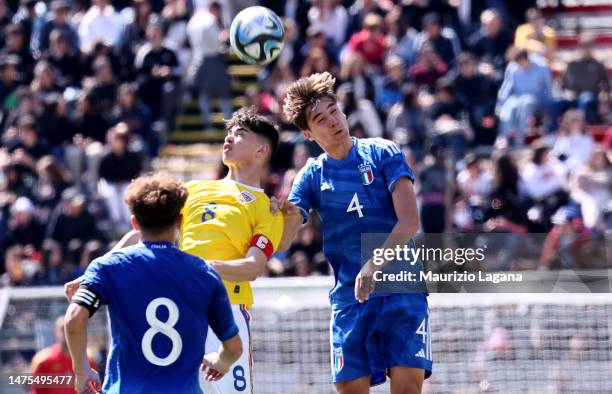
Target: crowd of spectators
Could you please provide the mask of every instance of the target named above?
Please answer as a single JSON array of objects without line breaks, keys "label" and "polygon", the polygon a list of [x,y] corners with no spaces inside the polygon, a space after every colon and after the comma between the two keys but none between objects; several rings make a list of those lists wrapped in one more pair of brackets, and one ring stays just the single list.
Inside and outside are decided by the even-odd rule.
[{"label": "crowd of spectators", "polygon": [[[188,97],[198,98],[205,130],[212,126],[212,100],[216,98],[226,119],[231,113],[231,81],[227,61],[229,22],[238,10],[256,3],[271,8],[285,20],[286,44],[278,59],[261,72],[261,82],[243,92],[248,102],[281,124],[281,144],[266,181],[266,191],[285,197],[297,172],[310,157],[321,152],[284,119],[281,105],[288,85],[301,76],[328,70],[337,78],[337,94],[354,136],[387,138],[399,143],[415,173],[422,232],[472,232],[549,233],[547,253],[541,258],[540,267],[553,268],[560,234],[573,233],[578,237],[595,236],[611,230],[612,170],[611,162],[612,130],[596,141],[586,126],[611,123],[609,70],[593,56],[594,37],[581,36],[576,58],[558,73],[557,34],[531,0],[486,2],[445,0],[316,0],[306,1],[106,0],[76,1],[0,0],[0,251],[0,282],[5,285],[57,285],[80,274],[91,259],[107,251],[114,239],[129,229],[129,214],[121,200],[128,181],[150,168]],[[330,272],[321,251],[321,226],[316,219],[302,228],[290,251],[271,260],[270,275],[310,275]]]}]

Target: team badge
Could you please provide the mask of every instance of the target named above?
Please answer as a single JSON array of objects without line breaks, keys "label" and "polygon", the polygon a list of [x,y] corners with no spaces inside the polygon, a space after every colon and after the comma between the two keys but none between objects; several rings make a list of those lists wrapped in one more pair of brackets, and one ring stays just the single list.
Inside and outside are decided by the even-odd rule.
[{"label": "team badge", "polygon": [[238,197],[238,201],[241,203],[247,204],[252,202],[255,201],[256,197],[251,193],[250,192],[245,190],[246,191],[242,191]]},{"label": "team badge", "polygon": [[358,167],[360,174],[361,180],[363,185],[368,185],[372,183],[374,179],[374,175],[370,164],[366,163],[361,163]]},{"label": "team badge", "polygon": [[335,348],[334,351],[334,370],[339,373],[342,369],[344,365],[344,361],[342,348],[341,347],[339,348]]}]

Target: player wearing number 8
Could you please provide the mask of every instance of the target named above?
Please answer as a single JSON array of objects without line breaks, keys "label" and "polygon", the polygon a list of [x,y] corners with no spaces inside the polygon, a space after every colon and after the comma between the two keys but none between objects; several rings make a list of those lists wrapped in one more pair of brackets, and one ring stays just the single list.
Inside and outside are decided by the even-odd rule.
[{"label": "player wearing number 8", "polygon": [[[335,273],[336,283],[330,294],[332,309],[331,337],[332,377],[339,393],[367,393],[370,386],[383,382],[388,374],[391,380],[391,393],[420,393],[424,377],[431,373],[432,366],[428,325],[428,311],[426,295],[421,293],[406,294],[374,293],[373,273],[378,269],[371,261],[361,267],[361,233],[382,233],[389,234],[382,248],[391,248],[408,243],[419,228],[415,194],[412,185],[414,177],[398,146],[382,138],[362,139],[351,138],[346,117],[338,107],[336,97],[333,92],[334,78],[327,72],[305,77],[293,83],[288,90],[284,105],[284,114],[302,130],[307,138],[316,142],[326,152],[315,159],[310,159],[295,179],[288,200],[301,209],[304,220],[308,220],[309,210],[317,210],[322,219],[324,234],[323,250]],[[290,238],[299,229],[299,222],[285,227],[285,237]]]},{"label": "player wearing number 8", "polygon": [[[181,251],[173,245],[182,221],[180,212],[187,198],[187,189],[179,182],[159,175],[136,179],[126,190],[125,200],[132,213],[132,226],[140,231],[142,243],[115,251],[95,260],[89,265],[66,313],[65,331],[74,369],[76,389],[79,393],[97,391],[98,375],[88,367],[86,359],[87,321],[103,303],[108,305],[111,329],[111,341],[103,393],[201,393],[198,379],[200,366],[207,370],[205,379],[216,380],[222,377],[242,353],[242,345],[223,283],[217,273],[199,258]],[[221,342],[217,351],[204,355],[204,345],[209,325]]]}]

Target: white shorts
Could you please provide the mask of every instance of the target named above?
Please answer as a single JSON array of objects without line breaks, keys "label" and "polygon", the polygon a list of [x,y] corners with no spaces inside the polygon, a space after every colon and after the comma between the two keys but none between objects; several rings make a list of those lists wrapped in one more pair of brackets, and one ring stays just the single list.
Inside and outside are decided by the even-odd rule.
[{"label": "white shorts", "polygon": [[[251,315],[246,305],[238,304],[232,304],[231,306],[235,322],[239,330],[239,334],[242,342],[243,351],[238,361],[234,363],[227,374],[221,380],[214,382],[208,382],[203,379],[204,375],[201,371],[199,380],[201,388],[204,394],[226,394],[230,393],[243,394],[253,394],[252,365],[252,351],[250,325]],[[209,327],[205,345],[205,353],[215,352],[218,350],[220,343],[219,339]]]}]

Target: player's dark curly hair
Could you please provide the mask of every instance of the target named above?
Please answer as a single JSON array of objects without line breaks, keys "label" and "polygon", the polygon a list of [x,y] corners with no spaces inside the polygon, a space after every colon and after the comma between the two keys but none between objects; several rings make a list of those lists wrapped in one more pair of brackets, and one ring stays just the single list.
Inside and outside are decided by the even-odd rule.
[{"label": "player's dark curly hair", "polygon": [[274,123],[265,117],[257,114],[255,108],[251,106],[249,107],[243,108],[233,113],[231,119],[227,120],[225,125],[227,132],[236,126],[247,128],[256,134],[265,138],[271,144],[271,155],[275,152],[277,148],[279,139],[279,133],[277,128]]},{"label": "player's dark curly hair", "polygon": [[307,131],[308,127],[307,119],[309,110],[314,103],[322,98],[327,97],[335,101],[337,100],[333,90],[335,78],[328,72],[314,74],[301,78],[293,83],[289,88],[286,95],[283,108],[285,116],[299,128]]},{"label": "player's dark curly hair", "polygon": [[124,195],[124,199],[130,210],[143,230],[153,233],[163,232],[176,224],[179,216],[188,196],[188,192],[185,186],[181,182],[166,175],[157,174],[136,178],[128,187]]}]

